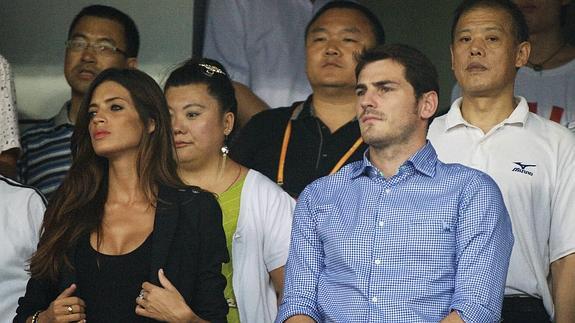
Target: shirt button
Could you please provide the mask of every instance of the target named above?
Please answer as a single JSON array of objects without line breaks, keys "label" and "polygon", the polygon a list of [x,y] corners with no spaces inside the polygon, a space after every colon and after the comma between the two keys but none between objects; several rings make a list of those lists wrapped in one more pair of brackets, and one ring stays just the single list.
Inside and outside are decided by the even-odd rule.
[{"label": "shirt button", "polygon": [[380,265],[381,261],[382,260],[376,259],[375,262],[376,265]]},{"label": "shirt button", "polygon": [[384,222],[383,221],[379,221],[378,225],[380,226],[378,227],[383,227],[384,226]]},{"label": "shirt button", "polygon": [[373,303],[377,303],[377,297],[372,297],[372,301]]},{"label": "shirt button", "polygon": [[386,190],[385,188],[385,193],[387,194],[391,192],[391,189],[387,188]]}]

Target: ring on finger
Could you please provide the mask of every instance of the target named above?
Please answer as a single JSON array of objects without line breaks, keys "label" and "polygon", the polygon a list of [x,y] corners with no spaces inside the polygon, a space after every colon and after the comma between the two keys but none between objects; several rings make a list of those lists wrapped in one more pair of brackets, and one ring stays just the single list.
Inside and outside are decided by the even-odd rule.
[{"label": "ring on finger", "polygon": [[67,310],[69,314],[73,314],[73,310],[72,306],[67,306]]},{"label": "ring on finger", "polygon": [[138,298],[142,300],[144,299],[145,293],[144,295],[145,291],[146,290],[142,289],[139,294]]}]

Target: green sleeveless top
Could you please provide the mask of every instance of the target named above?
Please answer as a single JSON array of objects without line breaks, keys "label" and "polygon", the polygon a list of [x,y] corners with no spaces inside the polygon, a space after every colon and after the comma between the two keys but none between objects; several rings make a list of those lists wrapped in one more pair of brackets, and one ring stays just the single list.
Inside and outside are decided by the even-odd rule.
[{"label": "green sleeveless top", "polygon": [[227,247],[230,257],[230,262],[223,264],[222,269],[222,273],[226,278],[227,283],[223,293],[229,305],[229,311],[227,317],[227,321],[231,323],[238,323],[240,322],[238,310],[233,289],[232,279],[233,275],[232,258],[232,247],[233,235],[237,228],[237,224],[239,216],[241,193],[245,179],[244,177],[231,186],[228,190],[218,195],[217,199],[221,208],[223,217],[223,227],[225,232]]}]

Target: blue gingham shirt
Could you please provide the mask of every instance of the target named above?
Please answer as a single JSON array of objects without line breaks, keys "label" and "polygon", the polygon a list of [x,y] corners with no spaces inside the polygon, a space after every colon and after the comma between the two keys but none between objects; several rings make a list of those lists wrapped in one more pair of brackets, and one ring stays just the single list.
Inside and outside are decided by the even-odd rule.
[{"label": "blue gingham shirt", "polygon": [[467,322],[498,322],[500,315],[506,277],[513,241],[510,221],[500,192],[494,181],[485,173],[457,164],[445,164],[439,161],[432,145],[428,143],[400,167],[397,174],[386,179],[369,161],[366,153],[363,160],[349,164],[333,175],[322,178],[309,185],[300,196],[295,210],[289,257],[287,263],[284,295],[276,322],[282,322],[292,316],[302,314],[309,316],[319,322],[438,322],[454,310]]}]

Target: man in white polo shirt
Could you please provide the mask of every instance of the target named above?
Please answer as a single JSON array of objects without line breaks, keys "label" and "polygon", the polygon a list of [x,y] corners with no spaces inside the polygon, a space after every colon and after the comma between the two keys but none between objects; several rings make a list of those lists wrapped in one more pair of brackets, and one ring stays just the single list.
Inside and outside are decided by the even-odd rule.
[{"label": "man in white polo shirt", "polygon": [[514,96],[514,85],[517,69],[527,63],[530,51],[526,23],[520,11],[510,0],[465,0],[456,11],[452,27],[452,69],[462,89],[462,97],[455,101],[446,115],[438,118],[431,124],[428,136],[442,161],[461,163],[487,172],[499,185],[511,217],[515,238],[506,285],[502,316],[505,322],[548,322],[554,318],[558,322],[575,322],[575,175],[575,136],[565,128],[530,112],[526,99]]}]

